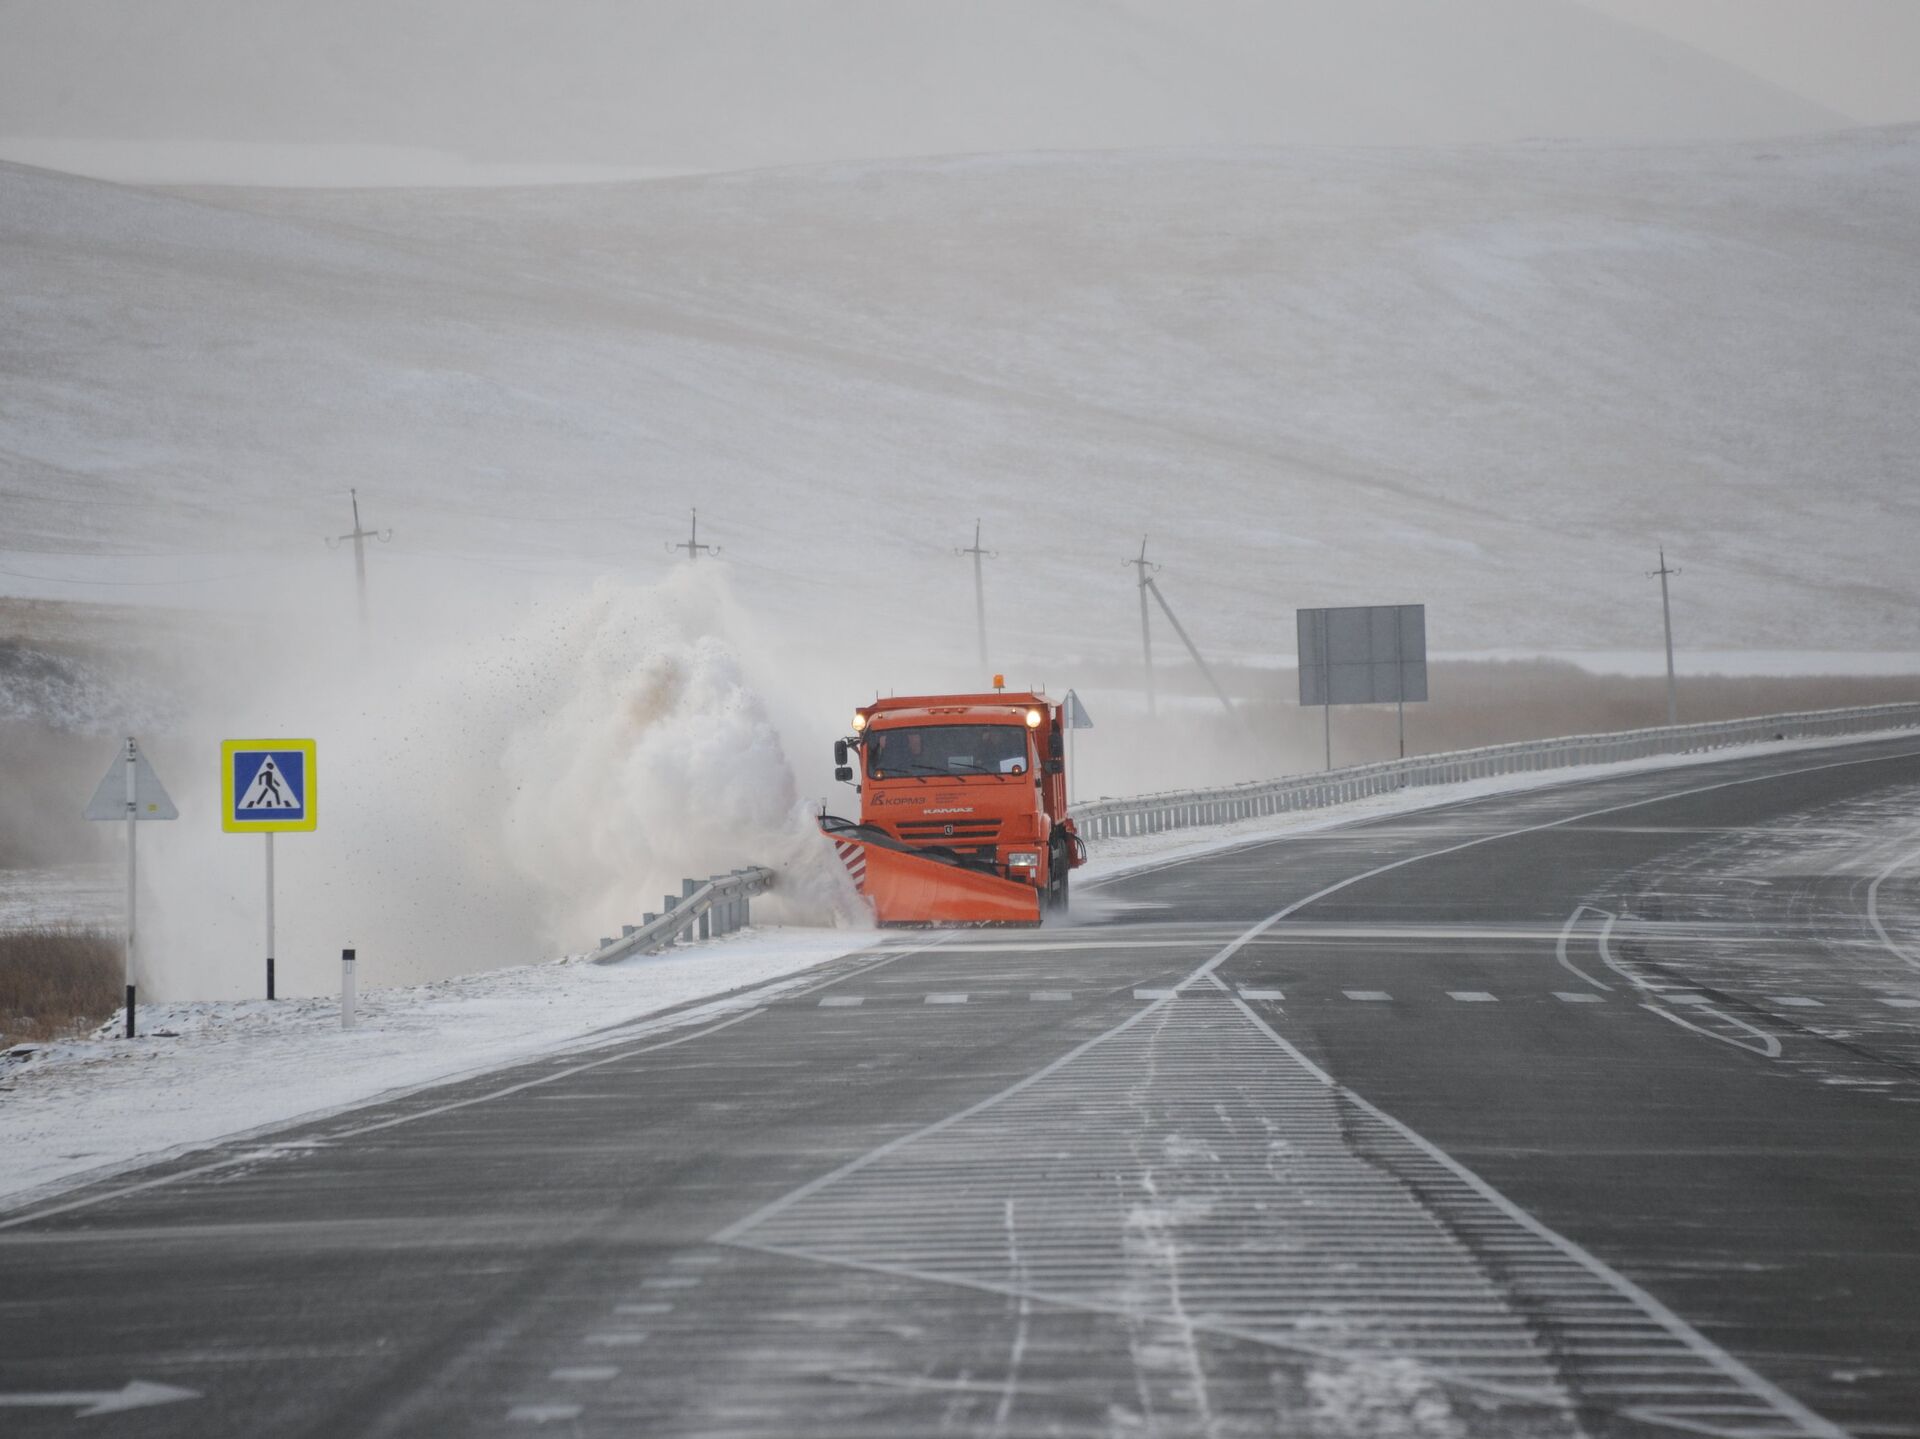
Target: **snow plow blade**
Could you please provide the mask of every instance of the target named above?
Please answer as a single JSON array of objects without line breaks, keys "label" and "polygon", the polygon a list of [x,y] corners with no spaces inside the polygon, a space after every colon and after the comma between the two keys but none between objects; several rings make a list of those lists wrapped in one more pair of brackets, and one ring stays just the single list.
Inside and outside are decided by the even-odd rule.
[{"label": "snow plow blade", "polygon": [[876,922],[882,925],[968,925],[1009,924],[1037,926],[1041,921],[1040,893],[1033,885],[1012,881],[966,864],[951,855],[915,850],[875,827],[855,824],[839,817],[822,815],[820,829],[832,842],[857,886],[873,906]]}]

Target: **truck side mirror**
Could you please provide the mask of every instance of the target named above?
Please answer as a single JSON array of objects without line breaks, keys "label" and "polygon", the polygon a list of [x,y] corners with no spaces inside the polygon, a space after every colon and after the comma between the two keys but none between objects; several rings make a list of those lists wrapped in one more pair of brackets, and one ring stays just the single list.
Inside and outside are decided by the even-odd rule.
[{"label": "truck side mirror", "polygon": [[834,757],[836,766],[843,767],[847,766],[849,762],[848,746],[845,739],[837,739],[834,744]]},{"label": "truck side mirror", "polygon": [[1049,734],[1048,741],[1048,755],[1051,760],[1060,761],[1065,759],[1064,739],[1060,731],[1056,730]]},{"label": "truck side mirror", "polygon": [[853,778],[853,769],[847,765],[841,765],[836,767],[834,776],[837,782],[851,782]]}]

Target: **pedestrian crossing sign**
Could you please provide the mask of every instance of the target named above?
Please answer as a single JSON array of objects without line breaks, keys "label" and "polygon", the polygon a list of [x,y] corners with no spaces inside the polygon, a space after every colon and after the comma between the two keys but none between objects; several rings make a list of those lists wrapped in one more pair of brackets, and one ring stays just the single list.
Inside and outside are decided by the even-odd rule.
[{"label": "pedestrian crossing sign", "polygon": [[310,831],[316,829],[316,743],[309,739],[225,740],[222,746],[223,829],[228,832],[265,832]]}]

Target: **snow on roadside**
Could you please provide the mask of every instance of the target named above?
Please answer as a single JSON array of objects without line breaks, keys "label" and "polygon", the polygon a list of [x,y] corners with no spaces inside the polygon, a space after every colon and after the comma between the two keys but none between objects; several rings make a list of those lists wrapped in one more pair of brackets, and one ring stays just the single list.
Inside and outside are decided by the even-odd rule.
[{"label": "snow on roadside", "polygon": [[[141,1007],[139,1039],[125,1040],[116,1021],[96,1037],[38,1047],[26,1058],[0,1062],[0,1210],[71,1184],[247,1132],[360,1104],[380,1096],[506,1066],[534,1055],[610,1042],[601,1031],[683,1004],[773,983],[876,942],[873,931],[778,928],[755,930],[656,956],[601,967],[579,958],[464,976],[409,988],[371,989],[358,995],[356,1029],[342,1032],[336,998],[175,1003]],[[694,1013],[746,1003],[733,996]]]}]

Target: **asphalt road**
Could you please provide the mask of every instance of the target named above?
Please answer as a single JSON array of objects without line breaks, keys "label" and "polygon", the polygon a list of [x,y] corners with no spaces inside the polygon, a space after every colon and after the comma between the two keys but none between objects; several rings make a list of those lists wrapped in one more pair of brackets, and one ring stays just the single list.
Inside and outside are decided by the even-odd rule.
[{"label": "asphalt road", "polygon": [[542,1061],[192,1156],[0,1217],[0,1432],[166,1435],[1245,1435],[1360,1436],[1920,1435],[1920,968],[1898,867],[1920,824],[1920,740],[1776,755],[1575,784],[1245,848],[1148,872],[1083,895],[1067,928],[906,936],[721,1018],[650,1020],[603,1050]]}]

